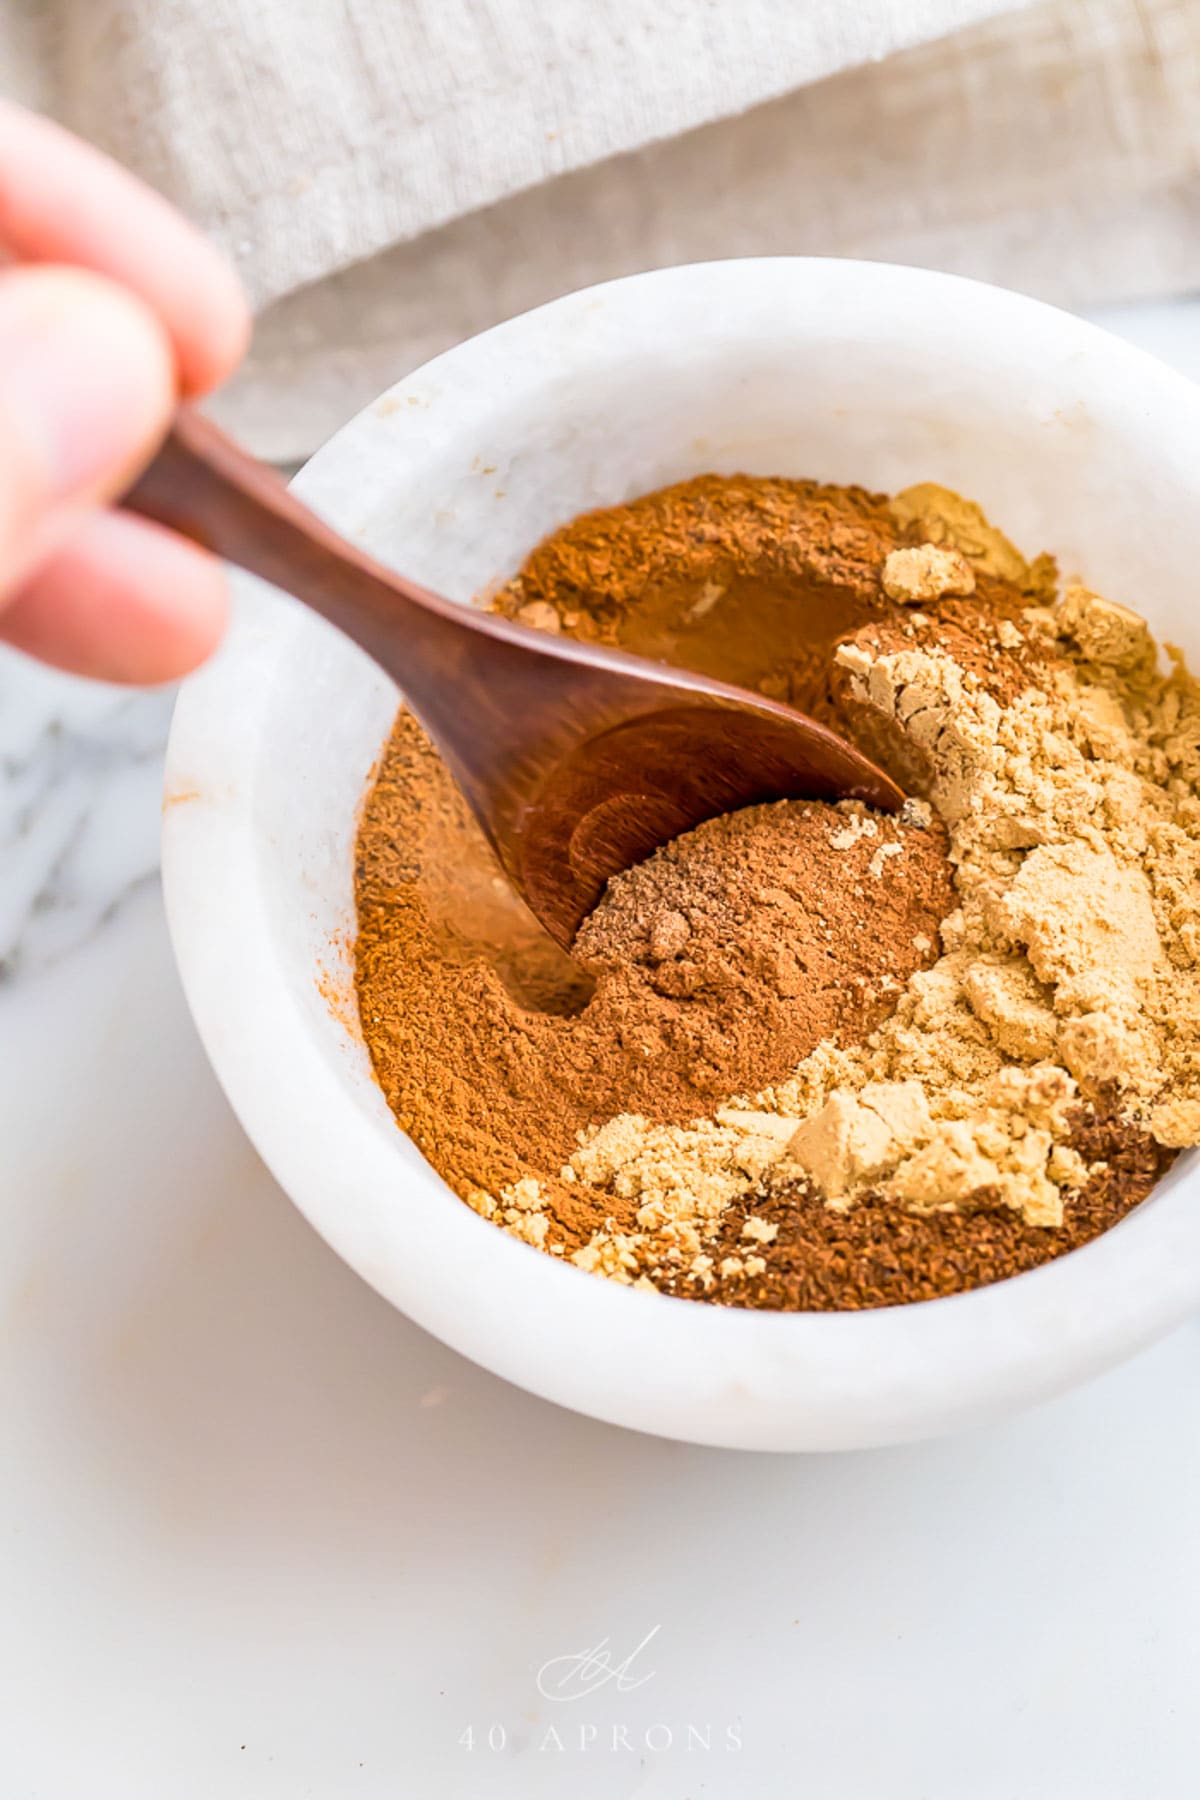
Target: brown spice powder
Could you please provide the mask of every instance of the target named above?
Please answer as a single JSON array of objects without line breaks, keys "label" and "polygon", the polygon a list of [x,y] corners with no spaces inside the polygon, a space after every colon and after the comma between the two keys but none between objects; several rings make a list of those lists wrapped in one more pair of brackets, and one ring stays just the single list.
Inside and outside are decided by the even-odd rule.
[{"label": "brown spice powder", "polygon": [[[786,803],[753,807],[704,824],[615,880],[576,938],[575,955],[598,980],[595,998],[567,1030],[608,1061],[614,1042],[621,1046],[616,1080],[626,1096],[624,1109],[662,1120],[692,1117],[702,1099],[709,1104],[786,1075],[826,1037],[859,1041],[894,1008],[894,997],[914,970],[931,960],[937,930],[953,900],[944,829],[931,820],[913,824],[870,814],[865,807]],[[873,929],[861,929],[868,909]]]}]

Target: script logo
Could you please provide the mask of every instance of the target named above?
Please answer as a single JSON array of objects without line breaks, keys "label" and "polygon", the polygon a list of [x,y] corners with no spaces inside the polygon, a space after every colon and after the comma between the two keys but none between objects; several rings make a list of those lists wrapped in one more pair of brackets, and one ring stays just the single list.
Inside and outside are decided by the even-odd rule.
[{"label": "script logo", "polygon": [[606,1635],[594,1647],[549,1658],[537,1671],[536,1686],[547,1701],[568,1702],[588,1697],[612,1682],[619,1693],[630,1693],[654,1678],[654,1669],[634,1675],[633,1664],[662,1628],[656,1624],[634,1648],[618,1661]]}]

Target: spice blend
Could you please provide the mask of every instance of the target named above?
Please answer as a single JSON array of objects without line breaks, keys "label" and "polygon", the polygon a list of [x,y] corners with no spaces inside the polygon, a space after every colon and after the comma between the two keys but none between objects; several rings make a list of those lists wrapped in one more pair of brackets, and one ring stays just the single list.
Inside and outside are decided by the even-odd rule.
[{"label": "spice blend", "polygon": [[664,658],[792,702],[855,739],[915,796],[896,819],[851,803],[779,802],[708,822],[613,881],[566,958],[514,899],[447,773],[411,716],[401,712],[365,805],[358,838],[356,983],[362,1025],[377,1077],[400,1124],[469,1205],[525,1242],[604,1276],[702,1300],[765,1308],[842,1309],[903,1302],[973,1288],[1064,1253],[1120,1220],[1200,1129],[1200,692],[1178,662],[1165,677],[1143,620],[1076,585],[1058,599],[1052,561],[1027,562],[970,502],[928,483],[889,498],[800,481],[704,477],[574,521],[541,545],[493,605],[523,622]]}]

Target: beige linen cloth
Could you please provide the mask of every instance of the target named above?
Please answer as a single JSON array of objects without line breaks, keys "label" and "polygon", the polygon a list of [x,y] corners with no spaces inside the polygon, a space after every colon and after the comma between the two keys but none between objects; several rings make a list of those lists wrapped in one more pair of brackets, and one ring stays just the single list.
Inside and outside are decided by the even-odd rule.
[{"label": "beige linen cloth", "polygon": [[296,460],[381,388],[440,349],[497,320],[583,284],[654,265],[726,255],[820,253],[910,261],[982,276],[1070,304],[1167,294],[1200,285],[1200,0],[477,0],[0,0],[0,86],[40,105],[130,164],[183,207],[235,257],[261,314],[254,351],[217,410],[264,455]]}]

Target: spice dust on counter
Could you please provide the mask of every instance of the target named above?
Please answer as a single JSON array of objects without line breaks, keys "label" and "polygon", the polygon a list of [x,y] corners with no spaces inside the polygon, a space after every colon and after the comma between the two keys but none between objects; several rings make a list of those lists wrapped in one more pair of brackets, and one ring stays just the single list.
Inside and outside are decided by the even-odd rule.
[{"label": "spice dust on counter", "polygon": [[1180,663],[1160,675],[1156,648],[1138,615],[1073,585],[1059,599],[1052,560],[1027,562],[971,502],[926,483],[891,498],[796,480],[707,476],[574,521],[540,545],[492,605],[525,623],[664,659],[795,704],[857,741],[914,796],[895,818],[853,803],[777,802],[709,821],[612,881],[567,958],[516,901],[443,765],[410,714],[400,713],[363,811],[357,847],[356,992],[374,1072],[400,1125],[468,1205],[524,1242],[602,1276],[708,1302],[785,1309],[850,1309],[906,1302],[974,1288],[1063,1254],[1121,1220],[1200,1130],[1200,695]]}]

